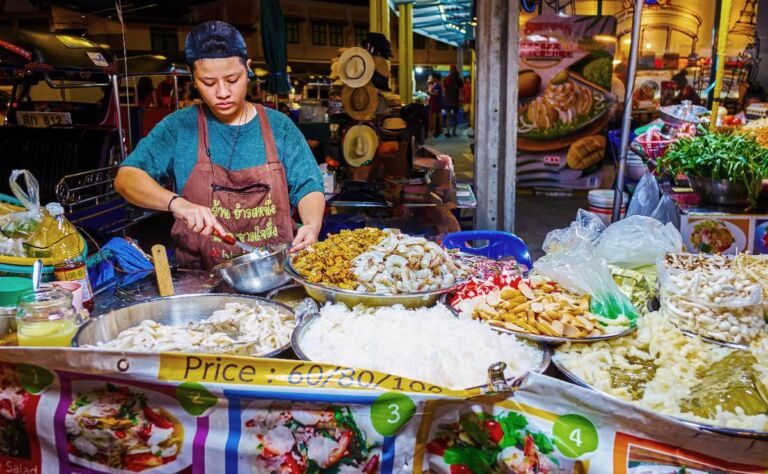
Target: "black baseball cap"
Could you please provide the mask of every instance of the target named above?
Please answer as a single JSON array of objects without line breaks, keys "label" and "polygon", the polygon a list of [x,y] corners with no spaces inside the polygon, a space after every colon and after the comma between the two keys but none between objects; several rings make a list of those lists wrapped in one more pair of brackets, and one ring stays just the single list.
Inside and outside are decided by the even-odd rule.
[{"label": "black baseball cap", "polygon": [[244,38],[238,30],[230,24],[220,21],[208,21],[198,25],[188,33],[185,43],[185,56],[187,63],[191,64],[200,59],[206,59],[236,57],[249,58]]}]

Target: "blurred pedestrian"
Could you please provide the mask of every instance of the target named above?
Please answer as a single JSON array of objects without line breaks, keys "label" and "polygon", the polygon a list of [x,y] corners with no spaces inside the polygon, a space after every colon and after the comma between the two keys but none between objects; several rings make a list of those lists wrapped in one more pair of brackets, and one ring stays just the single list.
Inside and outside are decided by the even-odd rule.
[{"label": "blurred pedestrian", "polygon": [[443,83],[444,95],[444,101],[447,113],[447,126],[446,137],[455,136],[459,118],[459,111],[461,106],[461,102],[464,83],[456,65],[451,65],[449,74],[445,79]]},{"label": "blurred pedestrian", "polygon": [[432,73],[428,82],[428,88],[429,102],[428,106],[429,110],[429,135],[432,137],[439,137],[442,133],[442,109],[443,93],[440,73],[436,71]]},{"label": "blurred pedestrian", "polygon": [[139,78],[137,85],[137,90],[138,106],[145,108],[156,107],[158,106],[158,102],[157,97],[151,77],[144,76]]}]

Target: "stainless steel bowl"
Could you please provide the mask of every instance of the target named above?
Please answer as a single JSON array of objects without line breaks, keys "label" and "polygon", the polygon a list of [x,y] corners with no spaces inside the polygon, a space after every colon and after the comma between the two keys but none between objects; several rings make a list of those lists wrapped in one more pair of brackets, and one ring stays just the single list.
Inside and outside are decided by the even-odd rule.
[{"label": "stainless steel bowl", "polygon": [[304,286],[306,292],[311,298],[320,303],[330,302],[335,303],[342,303],[351,308],[359,304],[370,307],[401,305],[407,308],[420,308],[434,305],[443,294],[453,291],[462,286],[465,282],[461,281],[449,287],[427,292],[403,294],[383,294],[365,293],[335,288],[309,282],[293,268],[290,257],[285,259],[284,268],[285,272],[298,283]]},{"label": "stainless steel bowl", "polygon": [[264,293],[283,285],[290,281],[291,277],[284,272],[282,263],[287,258],[290,245],[286,243],[270,246],[269,251],[266,255],[254,252],[240,256],[216,266],[214,270],[219,272],[224,281],[239,292],[250,294]]},{"label": "stainless steel bowl", "polygon": [[731,180],[724,179],[718,180],[699,176],[687,175],[690,184],[693,189],[703,200],[714,204],[739,206],[748,204],[748,190],[742,183],[738,183]]},{"label": "stainless steel bowl", "polygon": [[[154,299],[117,309],[89,321],[79,329],[71,344],[75,347],[81,347],[87,345],[94,345],[114,340],[122,331],[138,325],[145,320],[151,319],[160,323],[170,325],[185,326],[190,322],[197,322],[209,318],[213,312],[224,308],[227,303],[239,303],[247,305],[254,305],[271,306],[282,312],[293,314],[292,310],[285,305],[254,296],[225,294],[210,294],[202,294],[180,295],[171,297]],[[261,357],[273,357],[290,348],[290,342],[280,348],[265,354],[252,354]]]},{"label": "stainless steel bowl", "polygon": [[[292,334],[291,341],[292,348],[294,352],[299,359],[311,362],[322,362],[320,361],[314,361],[306,355],[306,353],[302,350],[301,343],[306,333],[316,321],[320,318],[320,314],[316,313],[300,319]],[[552,355],[552,351],[550,347],[541,343],[529,342],[533,345],[539,348],[542,353],[542,362],[535,368],[531,371],[542,373],[549,367]],[[485,385],[477,387],[468,387],[467,390],[486,387]],[[511,383],[514,379],[506,380]]]}]

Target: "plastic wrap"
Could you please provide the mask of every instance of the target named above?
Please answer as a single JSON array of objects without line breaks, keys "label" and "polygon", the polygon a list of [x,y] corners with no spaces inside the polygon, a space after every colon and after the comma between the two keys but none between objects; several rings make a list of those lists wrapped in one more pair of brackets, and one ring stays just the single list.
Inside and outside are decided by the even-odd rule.
[{"label": "plastic wrap", "polygon": [[691,265],[686,268],[674,268],[666,259],[659,259],[657,266],[659,285],[660,313],[681,329],[724,342],[739,344],[748,344],[763,332],[766,324],[763,315],[761,287],[744,276],[733,271],[728,264],[718,267],[714,265],[704,266]]},{"label": "plastic wrap", "polygon": [[[0,230],[6,237],[13,238],[27,239],[35,233],[40,226],[43,220],[43,215],[41,211],[39,197],[39,185],[35,177],[28,170],[14,170],[11,175],[9,181],[10,187],[15,197],[19,200],[26,211],[13,212],[0,216]],[[24,177],[25,190],[17,181],[19,177]]]},{"label": "plastic wrap", "polygon": [[665,224],[669,223],[678,228],[679,228],[679,216],[676,204],[670,197],[669,195],[665,194],[661,199],[651,215],[651,217]]},{"label": "plastic wrap", "polygon": [[607,263],[620,267],[631,269],[653,264],[661,257],[669,252],[680,252],[683,248],[682,236],[672,224],[663,224],[654,218],[635,215],[610,225],[601,235],[596,244],[597,255],[605,259]]},{"label": "plastic wrap", "polygon": [[25,257],[25,251],[23,247],[22,239],[13,239],[5,237],[0,234],[0,255],[6,256],[19,257]]},{"label": "plastic wrap", "polygon": [[574,248],[585,242],[594,242],[605,229],[605,225],[600,217],[590,212],[579,208],[576,218],[568,228],[560,229],[556,229],[548,233],[543,243],[542,248],[547,254],[553,253]]}]

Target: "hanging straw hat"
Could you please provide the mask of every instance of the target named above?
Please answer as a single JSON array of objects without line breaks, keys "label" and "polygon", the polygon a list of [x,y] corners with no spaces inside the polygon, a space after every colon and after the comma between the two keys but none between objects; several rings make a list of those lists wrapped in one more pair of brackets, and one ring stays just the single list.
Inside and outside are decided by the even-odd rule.
[{"label": "hanging straw hat", "polygon": [[373,76],[375,66],[373,58],[369,52],[361,48],[356,47],[347,49],[340,57],[338,63],[338,70],[339,76],[343,83],[351,87],[361,87],[368,83]]},{"label": "hanging straw hat", "polygon": [[330,79],[335,80],[339,78],[338,67],[338,61],[333,61],[331,62],[330,73]]},{"label": "hanging straw hat", "polygon": [[380,56],[374,56],[375,72],[382,76],[386,78],[391,78],[391,73],[390,64],[388,60]]},{"label": "hanging straw hat", "polygon": [[343,142],[343,152],[344,158],[349,166],[354,167],[365,166],[371,163],[379,144],[378,138],[375,130],[371,126],[361,124],[350,127],[345,134]]},{"label": "hanging straw hat", "polygon": [[354,88],[345,85],[342,89],[341,100],[345,111],[352,119],[359,120],[367,120],[372,118],[378,106],[378,92],[372,84],[368,83],[361,87]]}]

